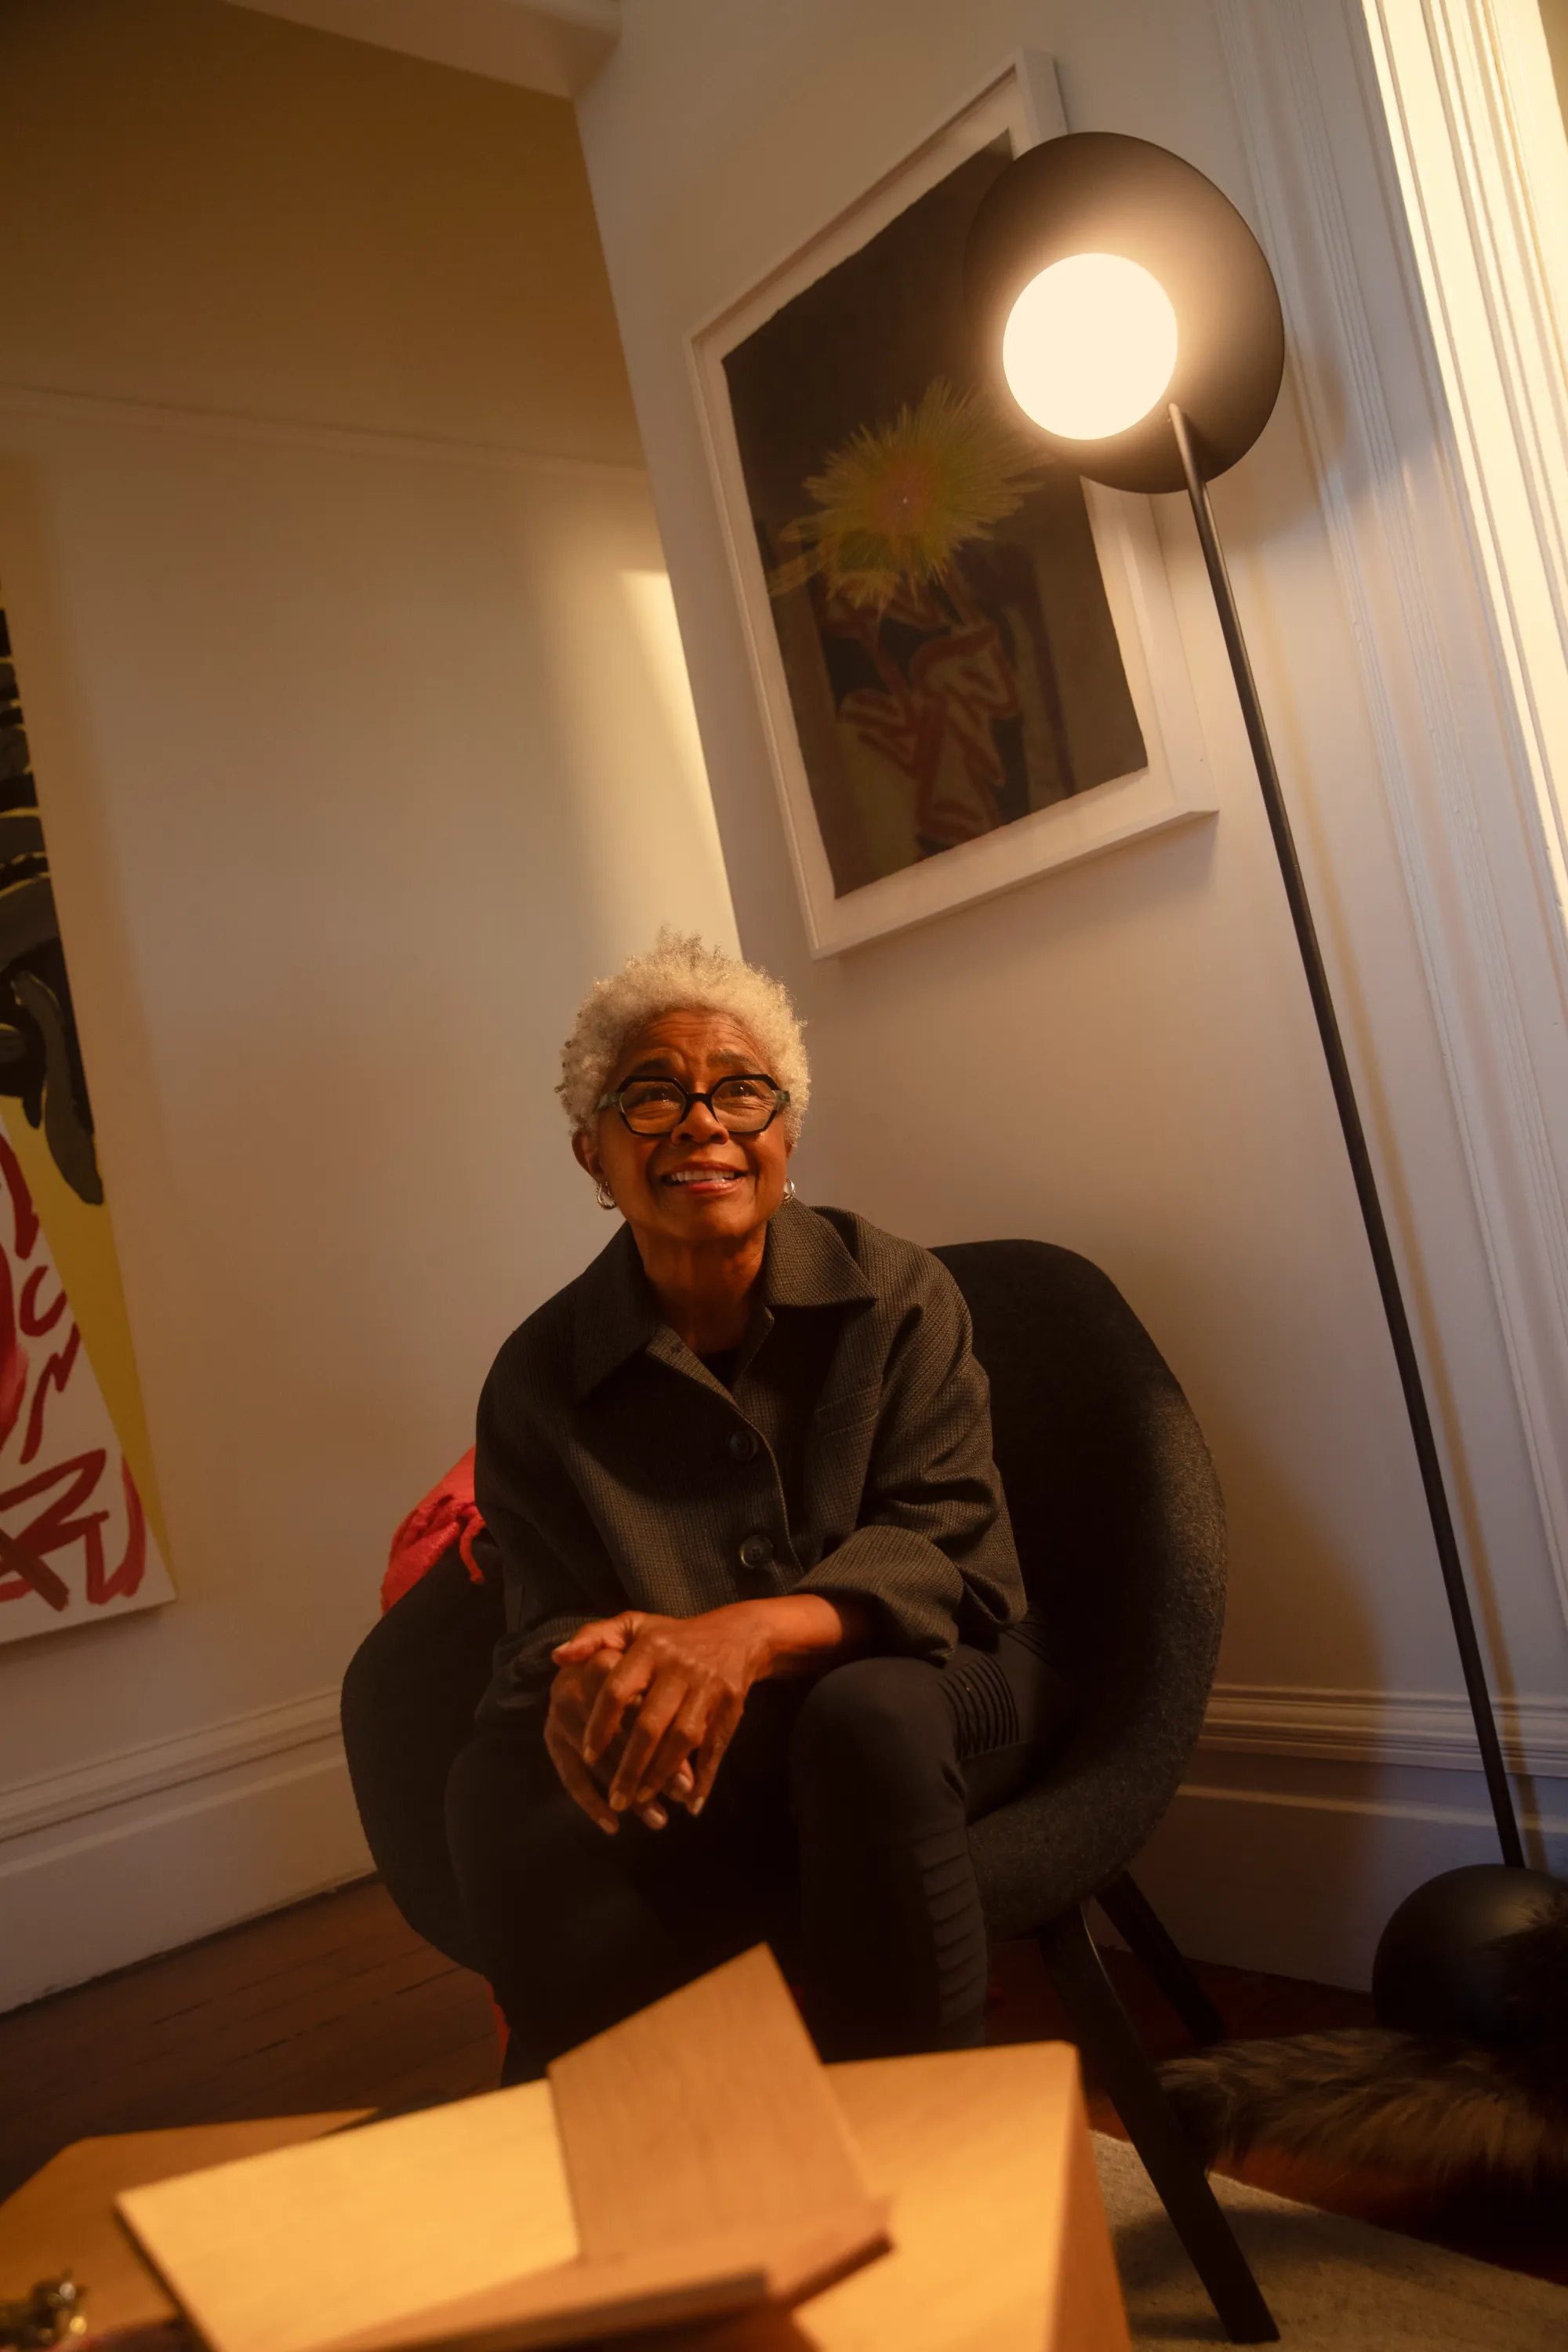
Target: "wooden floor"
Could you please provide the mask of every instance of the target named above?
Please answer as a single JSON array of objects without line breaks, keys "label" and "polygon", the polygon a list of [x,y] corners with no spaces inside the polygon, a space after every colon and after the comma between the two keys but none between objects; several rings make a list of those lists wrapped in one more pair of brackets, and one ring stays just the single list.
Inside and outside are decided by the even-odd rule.
[{"label": "wooden floor", "polygon": [[[499,2060],[494,2023],[485,1987],[427,1947],[403,1924],[378,1882],[365,1881],[0,2017],[0,2197],[7,2194],[64,2144],[89,2135],[325,2108],[371,2105],[390,2112],[493,2088]],[[1489,2204],[1471,2196],[1447,2209],[1391,2181],[1311,2174],[1279,2162],[1248,2165],[1246,2177],[1263,2186],[1568,2284],[1568,2253],[1560,2205]],[[1258,2036],[1366,2022],[1371,2007],[1363,1995],[1256,1973],[1210,1967],[1197,1970],[1236,2036]],[[1067,2029],[1032,1945],[1010,1945],[995,1955],[992,2041],[1066,2037]],[[1163,2059],[1190,2047],[1185,2033],[1125,1954],[1108,1952],[1108,1964],[1152,2055]],[[1120,2126],[1090,2083],[1092,2119],[1103,2130]]]}]

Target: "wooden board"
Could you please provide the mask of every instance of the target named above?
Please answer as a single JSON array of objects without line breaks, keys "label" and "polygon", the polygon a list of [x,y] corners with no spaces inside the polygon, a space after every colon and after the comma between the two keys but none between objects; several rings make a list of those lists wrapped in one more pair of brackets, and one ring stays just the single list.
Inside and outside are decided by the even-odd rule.
[{"label": "wooden board", "polygon": [[[60,2154],[0,2207],[0,2297],[24,2299],[39,2278],[69,2272],[81,2286],[91,2333],[157,2326],[178,2317],[178,2305],[138,2249],[114,2208],[119,2193],[307,2141],[365,2119],[374,2110],[348,2111],[108,2137],[79,2142]],[[602,2282],[603,2303],[583,2313],[584,2327],[594,2333],[617,2314],[626,2325],[648,2325],[670,2308],[684,2317],[723,2311],[757,2300],[768,2282],[755,2246],[714,2244],[708,2249],[718,2272],[703,2296],[690,2294],[686,2263],[616,2263]],[[517,2323],[515,2285],[476,2294],[420,2318],[420,2339],[481,2345],[500,2309],[509,2341],[526,2341]],[[558,2272],[538,2273],[535,2289],[545,2316],[551,2312],[551,2280],[557,2281],[556,2302],[581,2303],[581,2282],[574,2278],[563,2297]],[[405,2325],[391,2330],[361,2330],[353,2343],[405,2342]],[[672,2295],[670,2273],[679,2267],[679,2294]]]},{"label": "wooden board", "polygon": [[822,2352],[1128,2352],[1130,2337],[1083,2106],[1077,2052],[1068,2043],[1042,2043],[843,2065],[829,2070],[833,2087],[864,2156],[872,2184],[893,2191],[894,2252],[884,2262],[828,2289],[793,2315],[798,2330]]},{"label": "wooden board", "polygon": [[783,2329],[773,2313],[739,2315],[705,2334],[701,2352],[1129,2352],[1129,2335],[1082,2104],[1076,2052],[1066,2044],[1022,2044],[990,2050],[838,2065],[828,2070],[832,2085],[864,2157],[872,2184],[892,2193],[892,2253],[795,2307]]},{"label": "wooden board", "polygon": [[[1128,2338],[1078,2086],[1076,2054],[1063,2045],[1021,2045],[1005,2049],[833,2067],[828,2081],[863,2153],[871,2186],[894,2195],[895,2252],[785,2313],[773,2306],[701,2329],[702,2352],[1126,2352]],[[273,2134],[329,2128],[336,2117],[302,2117],[80,2143],[0,2210],[0,2243],[12,2262],[0,2282],[26,2289],[35,2274],[13,2254],[51,2212],[37,2244],[88,2249],[116,2233],[108,2201],[115,2189],[149,2178],[148,2161],[167,2171],[274,2144]],[[158,2302],[89,2305],[96,2325],[163,2315],[169,2305],[133,2255],[136,2277]],[[471,2341],[484,2341],[481,2315],[476,2312]],[[52,2199],[37,2195],[53,2174]]]},{"label": "wooden board", "polygon": [[760,1949],[692,1984],[561,2061],[551,2080],[371,2126],[344,2139],[263,2156],[121,2197],[121,2210],[214,2352],[394,2352],[415,2345],[504,2352],[721,2313],[805,2291],[885,2245],[884,2213],[868,2194],[823,2072],[772,1958]]},{"label": "wooden board", "polygon": [[92,2330],[158,2325],[175,2315],[175,2303],[138,2251],[112,2209],[118,2192],[249,2155],[313,2139],[363,2119],[372,2110],[354,2110],[86,2138],[61,2151],[0,2207],[0,2300],[23,2299],[39,2279],[70,2273],[86,2294],[86,2310]]},{"label": "wooden board", "polygon": [[725,2237],[689,2239],[620,2257],[568,2262],[330,2340],[318,2352],[526,2352],[712,2320],[760,2306],[771,2291],[768,2267],[758,2239],[739,2233]]},{"label": "wooden board", "polygon": [[622,2257],[698,2232],[742,2232],[766,2248],[773,2294],[788,2301],[883,2242],[884,2211],[868,2192],[861,2163],[812,2042],[770,1951],[760,1947],[572,2052],[549,2069],[584,2253],[594,2257]]},{"label": "wooden board", "polygon": [[336,2138],[258,2156],[121,2196],[119,2210],[215,2352],[302,2352],[447,2302],[458,2286],[475,2294],[575,2257],[577,2238],[546,2084],[540,2082],[390,2120]]}]

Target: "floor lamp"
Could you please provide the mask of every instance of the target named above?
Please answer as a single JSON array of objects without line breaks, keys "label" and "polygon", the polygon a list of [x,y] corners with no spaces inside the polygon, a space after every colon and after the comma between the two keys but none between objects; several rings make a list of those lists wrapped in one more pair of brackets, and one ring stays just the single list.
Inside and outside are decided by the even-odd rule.
[{"label": "floor lamp", "polygon": [[[1284,335],[1279,299],[1266,258],[1241,216],[1211,181],[1168,151],[1131,137],[1090,131],[1051,139],[1023,152],[992,184],[973,224],[965,260],[966,289],[984,364],[1010,405],[1021,408],[1053,450],[1083,477],[1142,493],[1186,490],[1196,524],[1285,888],[1392,1340],[1505,1868],[1444,1874],[1472,1884],[1445,1899],[1477,1926],[1477,1909],[1510,1926],[1510,1897],[1552,1883],[1528,1873],[1421,1371],[1331,990],[1206,488],[1249,450],[1272,412],[1283,375]],[[1445,1925],[1445,1900],[1426,1905],[1427,1926],[1440,1937]],[[1473,1884],[1482,1876],[1494,1883],[1489,1898]]]}]

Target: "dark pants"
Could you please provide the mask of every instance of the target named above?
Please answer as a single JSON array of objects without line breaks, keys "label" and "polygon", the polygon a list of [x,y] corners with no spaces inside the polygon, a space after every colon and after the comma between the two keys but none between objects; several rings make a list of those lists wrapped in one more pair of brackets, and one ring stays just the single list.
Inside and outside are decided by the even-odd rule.
[{"label": "dark pants", "polygon": [[509,2078],[537,2073],[554,2055],[756,1940],[770,1940],[801,1990],[823,2055],[840,2058],[972,2045],[983,2036],[987,1943],[964,1825],[1018,1790],[1062,1742],[1071,1709],[1029,1622],[1005,1635],[995,1654],[961,1648],[945,1669],[894,1656],[854,1659],[809,1682],[764,1684],[754,1689],[704,1814],[694,1822],[677,1807],[662,1832],[628,1819],[608,1838],[563,1793],[543,1748],[538,1717],[473,1735],[470,1712],[485,1674],[467,1682],[467,1739],[452,1739],[454,1706],[437,1706],[440,1735],[426,1738],[416,1694],[429,1678],[437,1628],[452,1611],[455,1560],[443,1563],[382,1620],[353,1663],[344,1690],[344,1728],[352,1772],[372,1850],[403,1916],[438,1947],[488,1976],[512,2030]]}]

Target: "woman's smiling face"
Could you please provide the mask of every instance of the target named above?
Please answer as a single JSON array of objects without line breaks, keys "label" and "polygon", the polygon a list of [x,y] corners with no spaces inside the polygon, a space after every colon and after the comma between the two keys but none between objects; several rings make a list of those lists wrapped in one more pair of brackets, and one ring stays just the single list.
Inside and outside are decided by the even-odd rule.
[{"label": "woman's smiling face", "polygon": [[[782,1115],[758,1134],[731,1134],[705,1103],[692,1102],[673,1132],[654,1137],[632,1133],[614,1107],[598,1112],[593,1130],[574,1137],[575,1155],[591,1175],[607,1181],[622,1213],[637,1233],[660,1244],[741,1241],[763,1226],[783,1201],[789,1146]],[[612,1094],[634,1078],[670,1078],[689,1093],[707,1093],[727,1077],[771,1074],[750,1034],[729,1015],[698,1009],[678,1009],[660,1014],[627,1043],[605,1091]]]}]

